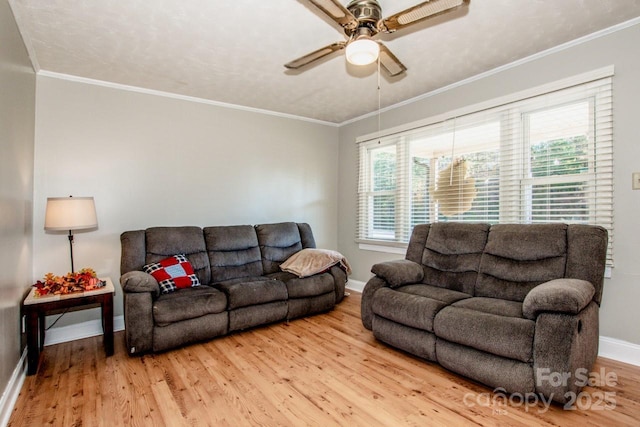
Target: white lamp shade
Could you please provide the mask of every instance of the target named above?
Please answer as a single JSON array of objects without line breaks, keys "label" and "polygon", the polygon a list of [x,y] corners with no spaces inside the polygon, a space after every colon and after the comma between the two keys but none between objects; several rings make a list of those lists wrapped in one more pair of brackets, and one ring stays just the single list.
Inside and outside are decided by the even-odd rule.
[{"label": "white lamp shade", "polygon": [[372,63],[378,59],[380,49],[378,43],[367,37],[362,37],[349,43],[346,48],[346,58],[351,64],[358,65],[367,65]]},{"label": "white lamp shade", "polygon": [[93,197],[57,197],[53,198],[47,198],[47,201],[44,226],[45,230],[73,230],[94,228],[98,226],[94,200]]}]

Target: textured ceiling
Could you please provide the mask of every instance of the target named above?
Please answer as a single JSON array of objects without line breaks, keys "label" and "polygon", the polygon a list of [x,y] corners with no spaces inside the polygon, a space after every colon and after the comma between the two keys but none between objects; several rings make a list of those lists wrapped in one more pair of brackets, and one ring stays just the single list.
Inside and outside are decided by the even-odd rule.
[{"label": "textured ceiling", "polygon": [[[37,71],[44,71],[138,87],[336,123],[341,123],[377,110],[378,104],[376,65],[357,67],[347,64],[341,51],[302,71],[285,70],[283,64],[321,47],[344,39],[342,30],[305,0],[140,0],[114,1],[79,0],[9,0]],[[395,34],[378,36],[409,69],[401,78],[381,77],[381,107],[395,104],[640,16],[640,0],[472,0],[469,7],[413,26]],[[416,4],[419,0],[380,0],[384,17]]]}]

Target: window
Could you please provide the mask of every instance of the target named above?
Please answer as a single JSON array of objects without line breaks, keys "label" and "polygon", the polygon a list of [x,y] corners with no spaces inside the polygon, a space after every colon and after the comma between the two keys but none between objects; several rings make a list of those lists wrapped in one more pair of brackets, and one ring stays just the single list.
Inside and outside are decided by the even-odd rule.
[{"label": "window", "polygon": [[445,221],[460,221],[498,223],[543,223],[558,222],[601,225],[609,230],[608,264],[612,266],[613,216],[613,159],[611,79],[612,70],[606,69],[595,76],[580,76],[581,82],[559,83],[557,88],[534,95],[515,95],[507,102],[500,100],[493,106],[471,107],[461,115],[453,113],[402,129],[359,139],[358,233],[357,238],[360,243],[394,246],[406,245],[415,224]]}]

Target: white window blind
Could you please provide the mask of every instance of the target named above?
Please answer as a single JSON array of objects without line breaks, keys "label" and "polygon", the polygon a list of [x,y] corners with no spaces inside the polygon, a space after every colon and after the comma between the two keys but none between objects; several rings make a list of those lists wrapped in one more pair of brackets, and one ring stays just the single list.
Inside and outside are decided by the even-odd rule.
[{"label": "white window blind", "polygon": [[359,142],[359,167],[357,240],[362,243],[396,246],[407,244],[414,225],[428,222],[451,221],[501,223],[548,223],[557,222],[601,225],[609,231],[608,265],[613,265],[613,189],[612,72],[608,76],[589,79],[534,96],[529,96],[459,115],[452,114],[410,129],[395,131]]}]

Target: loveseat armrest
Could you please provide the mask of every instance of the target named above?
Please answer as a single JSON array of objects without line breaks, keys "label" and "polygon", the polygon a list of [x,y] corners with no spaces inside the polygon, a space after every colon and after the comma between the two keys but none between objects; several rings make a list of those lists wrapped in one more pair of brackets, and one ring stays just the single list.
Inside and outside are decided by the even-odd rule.
[{"label": "loveseat armrest", "polygon": [[394,260],[373,265],[371,272],[388,283],[390,287],[394,288],[409,284],[420,283],[424,278],[424,270],[421,264],[408,260]]},{"label": "loveseat armrest", "polygon": [[541,284],[532,289],[526,296],[523,302],[523,315],[529,319],[535,320],[539,313],[544,312],[557,312],[569,314],[576,314],[583,310],[592,300],[595,293],[595,287],[589,282],[584,280],[567,278],[562,278],[549,281]]},{"label": "loveseat armrest", "polygon": [[148,292],[153,293],[155,297],[160,295],[160,290],[159,285],[155,278],[149,274],[141,271],[131,271],[121,275],[120,281],[123,291],[131,293],[143,293]]}]

